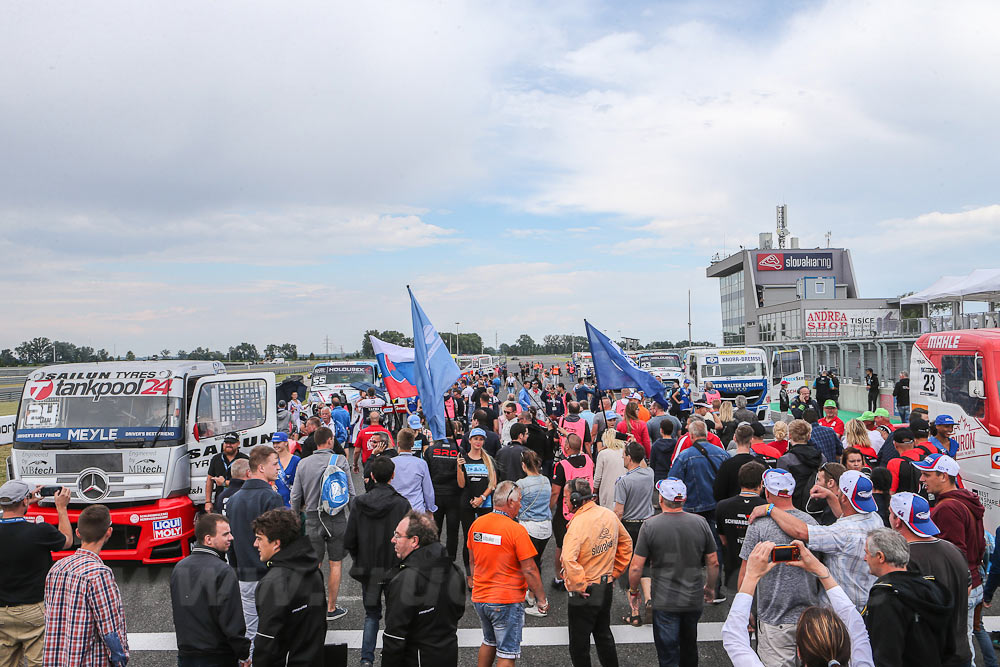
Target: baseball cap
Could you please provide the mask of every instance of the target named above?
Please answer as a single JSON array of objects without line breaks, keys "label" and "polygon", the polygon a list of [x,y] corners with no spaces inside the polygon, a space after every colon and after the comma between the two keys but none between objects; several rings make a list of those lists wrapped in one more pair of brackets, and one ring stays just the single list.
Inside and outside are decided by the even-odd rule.
[{"label": "baseball cap", "polygon": [[235,432],[228,432],[224,437],[223,442],[228,443],[238,443],[240,440],[239,435]]},{"label": "baseball cap", "polygon": [[694,402],[693,405],[694,408],[702,408],[711,409],[711,406],[704,402],[698,401],[700,402]]},{"label": "baseball cap", "polygon": [[469,438],[478,436],[486,438],[486,433],[484,429],[478,427],[470,430],[469,434]]},{"label": "baseball cap", "polygon": [[874,417],[882,417],[889,418],[890,414],[888,410],[884,408],[880,407],[874,411]]},{"label": "baseball cap", "polygon": [[856,470],[850,470],[842,473],[838,484],[840,489],[858,512],[864,513],[877,511],[877,506],[873,498],[873,484],[869,477]]},{"label": "baseball cap", "polygon": [[615,419],[619,419],[619,415],[613,410],[608,410],[604,412],[604,416],[606,420]]},{"label": "baseball cap", "polygon": [[683,382],[685,384],[690,384],[691,380],[687,378],[685,378]]},{"label": "baseball cap", "polygon": [[857,418],[861,421],[873,421],[875,416],[873,412],[869,411],[865,411]]},{"label": "baseball cap", "polygon": [[630,394],[628,398],[631,400],[638,400],[642,401],[643,397],[638,391],[635,391]]},{"label": "baseball cap", "polygon": [[31,494],[32,488],[24,482],[19,480],[11,480],[0,486],[0,504],[11,505],[21,502]]},{"label": "baseball cap", "polygon": [[960,466],[955,460],[946,454],[935,453],[929,455],[925,459],[913,463],[914,467],[924,471],[945,473],[950,476],[958,476],[960,472]]},{"label": "baseball cap", "polygon": [[679,478],[669,477],[662,480],[656,484],[657,490],[663,499],[670,501],[682,501],[686,499],[687,495],[687,491],[685,483]]},{"label": "baseball cap", "polygon": [[913,431],[915,437],[926,437],[929,433],[929,423],[927,420],[918,418],[910,421],[910,427]]},{"label": "baseball cap", "polygon": [[766,490],[770,493],[777,496],[790,497],[795,489],[795,481],[793,475],[786,470],[779,468],[766,470],[763,477],[763,483]]},{"label": "baseball cap", "polygon": [[790,384],[789,381],[785,380],[783,380],[779,383],[782,385],[786,385]]},{"label": "baseball cap", "polygon": [[823,406],[824,408],[831,407],[837,408],[837,404],[835,400],[829,399],[824,402]]},{"label": "baseball cap", "polygon": [[278,431],[273,434],[271,440],[273,442],[287,442],[289,438],[288,437],[288,433],[283,431]]},{"label": "baseball cap", "polygon": [[759,421],[755,421],[750,424],[753,431],[754,436],[762,438],[766,435],[766,427]]},{"label": "baseball cap", "polygon": [[915,533],[920,536],[930,537],[941,532],[931,519],[928,501],[921,496],[910,492],[901,492],[893,495],[890,499],[890,512],[903,522]]},{"label": "baseball cap", "polygon": [[417,429],[421,428],[421,420],[419,416],[420,415],[412,414],[407,418],[407,423],[409,427],[413,429]]},{"label": "baseball cap", "polygon": [[955,425],[955,422],[952,416],[946,414],[942,414],[935,417],[934,422],[935,426],[950,425]]}]

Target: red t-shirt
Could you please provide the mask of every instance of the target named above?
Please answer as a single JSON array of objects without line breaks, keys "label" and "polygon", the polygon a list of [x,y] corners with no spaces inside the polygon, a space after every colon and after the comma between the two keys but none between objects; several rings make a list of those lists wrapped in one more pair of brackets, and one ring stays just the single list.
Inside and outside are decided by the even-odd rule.
[{"label": "red t-shirt", "polygon": [[824,417],[819,419],[818,422],[820,425],[834,429],[838,436],[843,437],[845,432],[845,426],[843,421],[838,417],[828,418]]},{"label": "red t-shirt", "polygon": [[385,433],[388,437],[390,446],[394,446],[394,441],[389,430],[380,425],[370,425],[360,430],[357,437],[356,446],[360,447],[362,460],[363,462],[367,462],[372,450],[369,446],[370,437],[375,433]]},{"label": "red t-shirt", "polygon": [[787,452],[788,444],[789,444],[787,439],[782,440],[776,440],[768,444],[772,447],[772,448],[780,452],[779,456],[783,455]]}]

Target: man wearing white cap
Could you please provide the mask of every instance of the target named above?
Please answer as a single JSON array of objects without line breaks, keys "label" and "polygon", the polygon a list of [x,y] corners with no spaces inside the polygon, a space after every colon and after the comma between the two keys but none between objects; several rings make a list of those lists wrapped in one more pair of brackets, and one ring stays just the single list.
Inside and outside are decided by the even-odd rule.
[{"label": "man wearing white cap", "polygon": [[842,516],[830,526],[811,525],[772,504],[755,508],[750,518],[751,522],[769,515],[787,535],[807,543],[811,551],[828,554],[826,565],[860,612],[867,603],[870,589],[875,580],[865,561],[865,540],[870,531],[884,526],[873,498],[873,486],[869,477],[858,471],[849,470],[843,473],[839,480],[835,498],[831,498],[829,502],[838,502]]},{"label": "man wearing white cap", "polygon": [[[820,582],[806,571],[795,567],[776,567],[761,579],[757,588],[758,654],[762,663],[770,667],[791,667],[796,664],[795,630],[800,616],[805,609],[820,602]],[[773,516],[775,511],[784,512],[810,526],[817,525],[816,521],[808,514],[794,507],[792,497],[795,487],[794,475],[783,469],[778,468],[765,471],[763,481],[767,503],[773,505],[772,518],[765,517],[755,521],[748,527],[740,553],[739,586],[743,581],[746,571],[746,563],[754,549],[760,542],[770,542],[782,546],[791,544],[793,538],[781,529]]]},{"label": "man wearing white cap", "polygon": [[649,558],[651,567],[653,599],[653,636],[660,664],[698,664],[697,626],[705,603],[714,601],[719,568],[715,539],[707,521],[699,515],[684,512],[683,508],[687,495],[686,485],[680,479],[669,477],[657,483],[661,513],[646,520],[641,527],[629,572],[630,596],[639,597],[643,569]]},{"label": "man wearing white cap", "polygon": [[[971,580],[968,604],[967,628],[971,638],[975,608],[983,602],[983,582],[979,568],[985,548],[985,538],[983,520],[985,510],[976,494],[966,489],[958,488],[957,481],[960,470],[958,463],[948,455],[935,453],[913,464],[921,474],[920,480],[937,499],[930,515],[934,523],[939,529],[939,537],[952,543],[962,552],[968,565]],[[970,651],[974,654],[974,647],[970,642]]]},{"label": "man wearing white cap", "polygon": [[[932,576],[949,591],[954,601],[951,618],[956,638],[964,637],[967,631],[967,615],[970,575],[964,555],[951,543],[938,537],[940,531],[931,518],[931,511],[927,500],[917,494],[901,491],[890,498],[890,526],[908,542],[910,550],[909,568],[922,574]],[[973,661],[969,641],[957,641],[954,654],[941,663],[947,667],[968,666]]]}]

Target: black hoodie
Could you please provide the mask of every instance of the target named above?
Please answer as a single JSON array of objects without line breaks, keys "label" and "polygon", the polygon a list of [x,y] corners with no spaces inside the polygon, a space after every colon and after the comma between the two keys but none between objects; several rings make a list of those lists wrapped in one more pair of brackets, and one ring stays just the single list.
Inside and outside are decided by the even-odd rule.
[{"label": "black hoodie", "polygon": [[461,454],[460,448],[451,440],[440,440],[424,448],[422,455],[428,465],[435,494],[435,498],[447,498],[461,496],[461,490],[457,482],[457,461]]},{"label": "black hoodie", "polygon": [[933,577],[905,571],[896,571],[880,577],[872,587],[867,605],[862,614],[870,635],[874,663],[880,667],[901,667],[915,665],[930,667],[942,665],[945,659],[956,650],[954,626],[950,621],[952,606],[951,594]]},{"label": "black hoodie", "polygon": [[777,460],[777,467],[787,470],[793,475],[796,485],[793,494],[793,505],[800,510],[805,511],[810,491],[815,482],[816,473],[823,462],[823,455],[814,445],[807,444],[794,444],[789,447],[785,454]]},{"label": "black hoodie", "polygon": [[387,581],[386,599],[387,603],[383,640],[382,667],[400,667],[419,664],[452,667],[458,664],[457,626],[465,610],[465,579],[441,543],[435,542],[412,552],[400,565]]},{"label": "black hoodie", "polygon": [[389,484],[379,483],[366,493],[355,499],[348,520],[344,541],[345,547],[352,557],[350,576],[363,584],[378,583],[398,564],[391,540],[396,526],[411,508],[410,503]]},{"label": "black hoodie", "polygon": [[279,551],[266,563],[267,571],[257,587],[256,598],[258,625],[252,660],[254,667],[268,667],[273,665],[309,667],[322,664],[326,630],[326,596],[318,562],[308,539],[300,537]]}]

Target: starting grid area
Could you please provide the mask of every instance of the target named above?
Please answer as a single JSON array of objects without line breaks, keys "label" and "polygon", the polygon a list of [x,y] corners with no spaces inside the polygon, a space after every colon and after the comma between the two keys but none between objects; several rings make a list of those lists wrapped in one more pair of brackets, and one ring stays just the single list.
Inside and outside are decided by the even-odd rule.
[{"label": "starting grid area", "polygon": [[[522,634],[521,646],[568,646],[568,628],[564,626],[552,626],[550,627],[524,627]],[[176,638],[174,633],[128,633],[129,651],[176,651]],[[613,625],[612,630],[617,644],[653,644],[652,628],[649,624],[638,628],[626,625]],[[363,630],[327,631],[326,644],[347,644],[349,649],[361,649]],[[704,622],[698,624],[698,642],[721,642],[722,622]],[[459,648],[478,648],[482,642],[482,631],[477,628],[459,628],[458,633]],[[1000,616],[984,616],[983,621],[985,629],[989,631],[1000,631]],[[382,631],[378,637],[377,647],[382,648]]]}]

